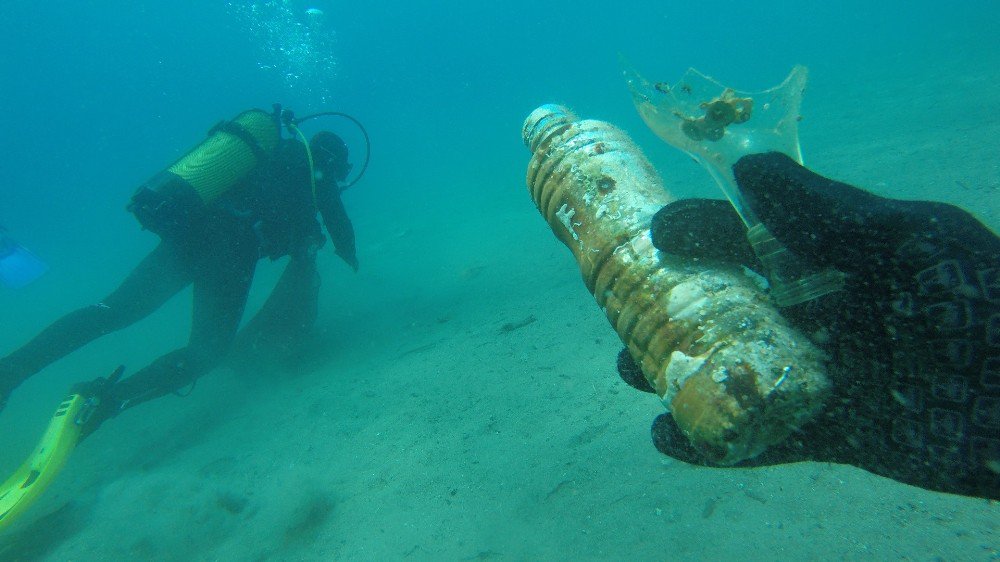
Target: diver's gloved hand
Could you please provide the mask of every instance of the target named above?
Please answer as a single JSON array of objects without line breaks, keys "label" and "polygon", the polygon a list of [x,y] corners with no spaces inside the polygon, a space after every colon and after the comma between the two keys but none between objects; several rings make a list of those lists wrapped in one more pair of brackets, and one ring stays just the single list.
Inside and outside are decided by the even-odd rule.
[{"label": "diver's gloved hand", "polygon": [[[1000,239],[965,211],[944,203],[890,200],[813,173],[780,153],[748,155],[734,165],[734,174],[748,207],[787,248],[816,266],[835,267],[846,274],[845,290],[781,310],[784,316],[815,339],[831,356],[829,370],[834,393],[822,415],[781,444],[740,466],[814,460],[852,464],[875,473],[929,489],[1000,499]],[[750,250],[736,213],[719,201],[693,200],[671,203],[657,214],[652,223],[654,245],[664,252],[743,265],[764,273]],[[653,423],[654,442],[663,453],[691,462],[706,464],[688,444],[668,413]]]},{"label": "diver's gloved hand", "polygon": [[105,421],[118,415],[122,410],[124,405],[123,401],[115,397],[115,387],[124,372],[124,367],[120,366],[108,377],[100,377],[88,382],[78,383],[71,388],[70,393],[82,395],[87,402],[78,419],[81,427],[80,442],[100,427]]},{"label": "diver's gloved hand", "polygon": [[[773,235],[792,251],[820,266],[831,266],[851,274],[877,276],[883,284],[891,277],[904,277],[939,256],[953,254],[971,261],[970,265],[984,263],[995,267],[1000,250],[1000,239],[964,210],[948,204],[924,201],[905,201],[883,198],[849,185],[825,178],[800,165],[784,154],[774,152],[744,156],[733,166],[734,174],[748,207],[757,214]],[[895,268],[884,272],[885,267]]]}]

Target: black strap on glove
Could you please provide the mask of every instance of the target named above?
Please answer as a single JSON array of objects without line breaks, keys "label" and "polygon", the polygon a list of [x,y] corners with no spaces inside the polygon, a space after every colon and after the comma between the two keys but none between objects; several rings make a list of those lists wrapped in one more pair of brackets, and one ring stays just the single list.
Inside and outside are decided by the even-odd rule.
[{"label": "black strap on glove", "polygon": [[[734,167],[734,174],[748,206],[786,248],[819,267],[834,267],[847,274],[845,290],[782,310],[784,315],[829,352],[833,396],[819,418],[745,466],[813,460],[851,464],[893,479],[934,490],[1000,499],[1000,238],[966,212],[948,204],[887,199],[817,175],[779,152],[745,156]],[[654,244],[663,252],[758,268],[736,213],[724,201],[688,200],[672,203],[658,213],[651,224]],[[667,413],[653,423],[654,442],[663,453],[703,465]]]}]

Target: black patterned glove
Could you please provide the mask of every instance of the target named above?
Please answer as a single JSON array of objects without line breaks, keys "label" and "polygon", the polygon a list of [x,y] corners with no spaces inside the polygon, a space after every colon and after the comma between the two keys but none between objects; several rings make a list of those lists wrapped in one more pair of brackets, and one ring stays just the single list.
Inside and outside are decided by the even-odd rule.
[{"label": "black patterned glove", "polygon": [[[1000,238],[966,212],[948,204],[887,199],[817,175],[779,152],[746,156],[734,165],[734,173],[748,206],[789,250],[819,267],[834,267],[847,274],[845,290],[781,310],[783,314],[829,352],[833,396],[818,419],[747,465],[813,460],[851,464],[900,481],[934,490],[1000,499]],[[735,212],[715,200],[687,200],[668,205],[653,219],[653,241],[661,251],[703,259],[722,260],[758,269]],[[667,413],[653,425],[654,441],[662,452],[692,462],[704,463],[688,445]]]}]

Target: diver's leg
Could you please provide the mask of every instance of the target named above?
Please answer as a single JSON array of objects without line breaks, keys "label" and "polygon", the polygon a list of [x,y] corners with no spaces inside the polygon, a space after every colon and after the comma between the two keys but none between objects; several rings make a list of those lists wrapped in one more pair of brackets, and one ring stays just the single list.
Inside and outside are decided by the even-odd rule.
[{"label": "diver's leg", "polygon": [[113,395],[121,410],[180,389],[191,384],[199,377],[215,367],[229,350],[239,325],[246,302],[258,256],[256,244],[250,240],[235,242],[229,238],[223,246],[206,248],[194,269],[194,302],[191,335],[187,346],[164,355],[145,368],[115,385]]},{"label": "diver's leg", "polygon": [[275,353],[285,356],[295,351],[315,324],[317,318],[320,278],[316,267],[315,252],[300,256],[293,256],[287,264],[281,277],[263,306],[238,334],[234,350],[235,359],[251,360],[256,356],[269,356]]},{"label": "diver's leg", "polygon": [[99,337],[130,325],[154,311],[191,281],[190,268],[186,265],[181,248],[174,244],[161,242],[159,246],[143,259],[116,290],[99,303],[74,311],[59,319],[22,347],[0,360],[0,399],[29,377],[55,361]]}]

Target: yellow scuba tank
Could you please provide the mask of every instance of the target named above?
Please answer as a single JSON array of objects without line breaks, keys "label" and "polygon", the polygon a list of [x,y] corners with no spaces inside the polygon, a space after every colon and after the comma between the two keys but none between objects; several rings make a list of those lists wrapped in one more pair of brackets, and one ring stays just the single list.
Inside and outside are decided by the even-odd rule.
[{"label": "yellow scuba tank", "polygon": [[127,208],[135,215],[143,227],[162,235],[168,235],[181,231],[210,204],[242,182],[250,173],[275,152],[280,140],[280,122],[277,115],[258,109],[252,109],[242,113],[230,121],[223,121],[210,130],[207,138],[165,170],[157,174],[137,190]]}]

